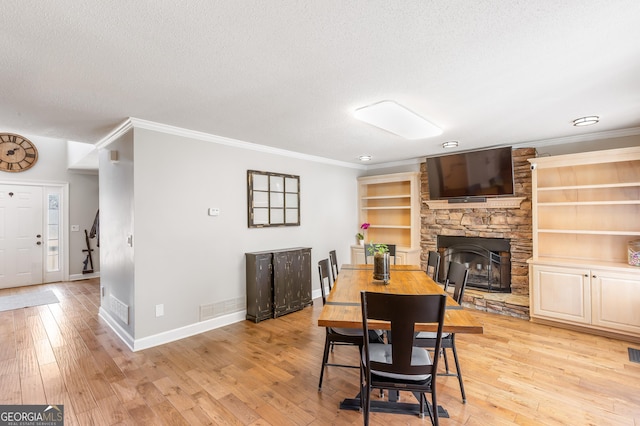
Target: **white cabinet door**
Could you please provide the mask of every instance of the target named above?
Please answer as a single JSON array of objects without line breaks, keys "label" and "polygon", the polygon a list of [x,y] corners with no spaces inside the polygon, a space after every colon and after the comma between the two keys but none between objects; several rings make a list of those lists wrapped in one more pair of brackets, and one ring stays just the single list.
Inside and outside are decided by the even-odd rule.
[{"label": "white cabinet door", "polygon": [[592,297],[593,301],[592,314],[592,323],[597,326],[609,328],[613,330],[630,332],[640,335],[640,273],[622,273],[607,271],[593,270],[591,275],[592,283]]},{"label": "white cabinet door", "polygon": [[531,315],[535,317],[543,317],[583,324],[591,324],[591,296],[589,270],[549,266],[533,265],[531,269],[533,286],[532,291],[532,300]]}]

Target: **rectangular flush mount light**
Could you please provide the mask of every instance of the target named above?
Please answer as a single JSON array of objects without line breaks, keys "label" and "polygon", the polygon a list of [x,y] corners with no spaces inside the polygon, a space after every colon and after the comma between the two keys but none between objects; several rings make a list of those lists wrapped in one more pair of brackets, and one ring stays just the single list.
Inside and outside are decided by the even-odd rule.
[{"label": "rectangular flush mount light", "polygon": [[436,136],[442,134],[442,130],[436,126],[405,107],[393,101],[386,100],[368,106],[357,109],[354,114],[356,118],[367,123],[405,138],[413,140],[426,138]]}]

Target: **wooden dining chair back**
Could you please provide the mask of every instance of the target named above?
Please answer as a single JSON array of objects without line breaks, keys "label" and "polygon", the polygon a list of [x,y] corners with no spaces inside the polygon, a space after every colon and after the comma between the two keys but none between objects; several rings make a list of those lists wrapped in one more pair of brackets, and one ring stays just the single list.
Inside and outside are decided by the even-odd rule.
[{"label": "wooden dining chair back", "polygon": [[453,298],[458,304],[462,304],[462,299],[468,279],[469,271],[470,270],[460,263],[451,261],[449,264],[447,275],[444,286],[445,291],[449,291],[450,286],[454,286]]},{"label": "wooden dining chair back", "polygon": [[[424,416],[425,406],[434,425],[438,425],[436,385],[436,376],[438,357],[431,358],[427,350],[414,345],[415,327],[416,323],[437,323],[436,339],[436,351],[439,351],[444,321],[446,298],[445,294],[425,294],[415,295],[367,292],[362,291],[361,302],[363,329],[365,336],[369,331],[369,321],[374,320],[390,322],[393,343],[371,343],[367,340],[364,341],[362,360],[362,406],[364,414],[364,424],[368,426],[371,403],[371,389],[382,389],[413,392],[419,400],[420,416]],[[426,393],[431,393],[431,406],[426,401]]]},{"label": "wooden dining chair back", "polygon": [[[318,390],[321,391],[325,368],[329,366],[352,368],[360,368],[356,365],[349,365],[337,363],[328,363],[329,352],[332,351],[335,345],[343,345],[356,346],[361,349],[363,342],[363,335],[361,329],[340,328],[326,327],[324,351],[319,381]],[[326,288],[331,288],[330,265],[329,259],[323,259],[318,262],[318,268],[323,305],[327,304]]]},{"label": "wooden dining chair back", "polygon": [[[364,254],[365,264],[368,264],[368,257],[373,257],[373,250],[374,252],[373,246],[376,244],[364,244]],[[393,257],[393,264],[396,265],[396,245],[394,244],[384,244],[386,245],[388,249],[389,255]]]},{"label": "wooden dining chair back", "polygon": [[321,294],[322,298],[323,306],[326,304],[327,290],[331,292],[332,286],[332,281],[330,275],[330,265],[328,259],[323,259],[318,262],[318,267],[320,283]]},{"label": "wooden dining chair back", "polygon": [[[442,354],[444,361],[445,369],[445,373],[439,375],[448,376],[454,376],[458,378],[463,403],[466,403],[466,398],[459,360],[455,343],[455,333],[444,333],[442,337],[441,346],[443,352],[434,352],[434,354]],[[468,279],[469,271],[465,266],[457,262],[449,262],[447,277],[445,281],[445,291],[448,291],[450,286],[454,286],[453,294],[453,298],[457,303],[461,305]],[[426,348],[435,349],[436,339],[435,333],[421,332],[416,334],[416,345]],[[456,373],[450,373],[446,349],[451,349],[453,355],[456,368]]]},{"label": "wooden dining chair back", "polygon": [[337,259],[337,255],[335,250],[331,250],[329,253],[329,257],[331,269],[331,273],[334,283],[336,279],[339,271]]},{"label": "wooden dining chair back", "polygon": [[428,254],[426,273],[437,283],[439,282],[439,271],[441,255],[436,251],[429,251]]}]

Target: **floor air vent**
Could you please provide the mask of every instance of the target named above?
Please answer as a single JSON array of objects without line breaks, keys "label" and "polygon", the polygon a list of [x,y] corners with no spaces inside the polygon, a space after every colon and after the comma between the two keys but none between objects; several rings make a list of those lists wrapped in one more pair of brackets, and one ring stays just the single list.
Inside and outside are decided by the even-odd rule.
[{"label": "floor air vent", "polygon": [[629,356],[630,361],[638,363],[640,363],[640,349],[628,348]]}]

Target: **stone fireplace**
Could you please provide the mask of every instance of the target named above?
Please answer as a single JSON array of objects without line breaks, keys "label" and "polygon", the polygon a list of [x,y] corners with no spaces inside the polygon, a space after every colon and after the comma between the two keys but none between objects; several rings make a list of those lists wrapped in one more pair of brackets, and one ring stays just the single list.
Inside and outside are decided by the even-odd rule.
[{"label": "stone fireplace", "polygon": [[527,159],[535,157],[535,148],[519,148],[513,150],[515,194],[510,200],[504,199],[489,200],[485,203],[463,204],[443,204],[435,207],[429,196],[426,162],[421,164],[421,263],[425,269],[429,250],[438,250],[438,236],[501,239],[509,240],[510,286],[511,293],[503,292],[491,292],[487,289],[468,287],[465,293],[464,304],[479,309],[528,319],[529,307],[529,285],[527,260],[532,256],[531,170]]}]

